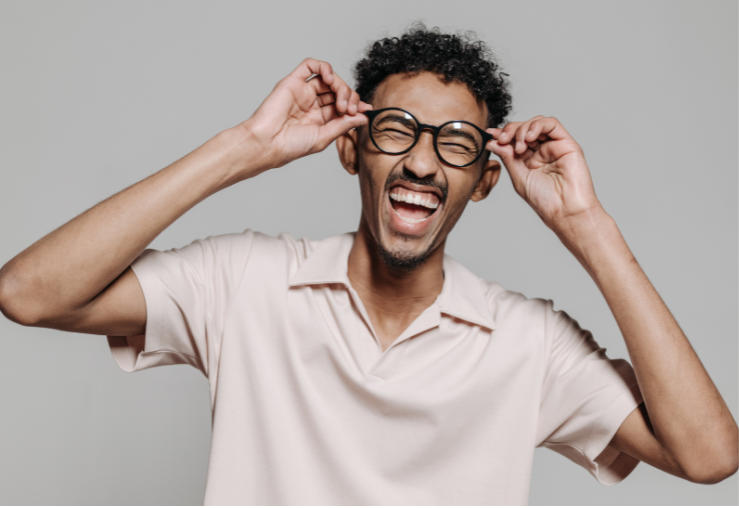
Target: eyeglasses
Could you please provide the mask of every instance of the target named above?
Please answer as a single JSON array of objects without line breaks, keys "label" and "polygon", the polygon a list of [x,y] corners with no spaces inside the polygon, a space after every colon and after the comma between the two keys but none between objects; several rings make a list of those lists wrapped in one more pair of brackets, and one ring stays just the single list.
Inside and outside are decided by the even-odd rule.
[{"label": "eyeglasses", "polygon": [[457,167],[464,167],[469,166],[478,160],[484,151],[485,145],[492,139],[491,135],[470,122],[458,120],[453,120],[437,126],[420,123],[411,113],[399,108],[386,108],[378,110],[371,110],[364,113],[369,119],[369,127],[370,137],[374,145],[382,152],[393,155],[400,155],[408,152],[415,146],[424,130],[432,130],[434,138],[434,147],[437,155],[441,161],[450,166]]}]

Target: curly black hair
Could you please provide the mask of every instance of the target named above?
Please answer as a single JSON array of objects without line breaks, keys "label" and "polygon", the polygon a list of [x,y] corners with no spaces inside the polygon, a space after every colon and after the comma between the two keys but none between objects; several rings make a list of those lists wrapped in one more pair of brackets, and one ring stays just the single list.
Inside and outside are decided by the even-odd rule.
[{"label": "curly black hair", "polygon": [[440,74],[448,82],[457,81],[467,85],[477,98],[485,102],[488,108],[488,127],[497,127],[503,123],[511,108],[511,97],[507,90],[508,84],[504,73],[499,72],[499,66],[494,60],[492,52],[484,42],[474,39],[475,35],[470,32],[459,35],[441,33],[438,27],[427,29],[423,23],[414,23],[407,32],[398,37],[385,38],[371,44],[368,48],[366,57],[355,64],[354,74],[356,85],[355,89],[363,101],[370,103],[379,84],[388,76],[399,73],[416,74],[423,71],[428,71]]}]

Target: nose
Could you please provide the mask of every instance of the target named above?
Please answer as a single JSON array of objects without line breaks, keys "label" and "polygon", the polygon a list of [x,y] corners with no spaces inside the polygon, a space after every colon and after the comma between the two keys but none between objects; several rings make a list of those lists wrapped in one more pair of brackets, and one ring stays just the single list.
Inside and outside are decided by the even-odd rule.
[{"label": "nose", "polygon": [[422,131],[418,140],[414,147],[408,154],[404,163],[405,168],[414,174],[420,179],[433,175],[439,170],[440,162],[434,148],[434,136],[432,131],[428,130]]}]

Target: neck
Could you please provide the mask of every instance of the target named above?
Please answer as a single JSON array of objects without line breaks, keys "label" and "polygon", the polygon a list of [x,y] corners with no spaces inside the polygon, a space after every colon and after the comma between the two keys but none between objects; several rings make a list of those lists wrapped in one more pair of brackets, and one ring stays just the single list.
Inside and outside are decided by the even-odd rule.
[{"label": "neck", "polygon": [[353,286],[367,306],[383,309],[392,314],[412,312],[418,305],[424,309],[434,301],[442,290],[444,279],[443,269],[444,241],[430,253],[424,264],[411,272],[400,271],[389,268],[382,260],[376,242],[362,220],[348,259],[348,276]]}]

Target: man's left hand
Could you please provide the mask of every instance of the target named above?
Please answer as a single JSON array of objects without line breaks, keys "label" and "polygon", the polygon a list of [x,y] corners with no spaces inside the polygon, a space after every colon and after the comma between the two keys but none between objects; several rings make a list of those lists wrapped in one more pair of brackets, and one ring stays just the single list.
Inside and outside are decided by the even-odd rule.
[{"label": "man's left hand", "polygon": [[525,122],[511,122],[502,128],[486,129],[495,138],[487,144],[486,148],[502,159],[509,173],[516,191],[536,211],[546,224],[556,232],[565,223],[601,206],[596,196],[587,164],[582,149],[557,119],[552,117],[537,116]]},{"label": "man's left hand", "polygon": [[485,147],[501,158],[509,173],[516,191],[527,201],[577,258],[592,277],[608,304],[622,333],[644,401],[644,413],[638,407],[628,416],[611,441],[613,448],[677,476],[699,483],[716,483],[734,474],[739,466],[738,446],[739,430],[728,407],[683,332],[635,259],[614,221],[605,212],[597,199],[582,149],[556,119],[538,116],[528,121],[509,123],[501,129],[488,129],[494,138]]}]

